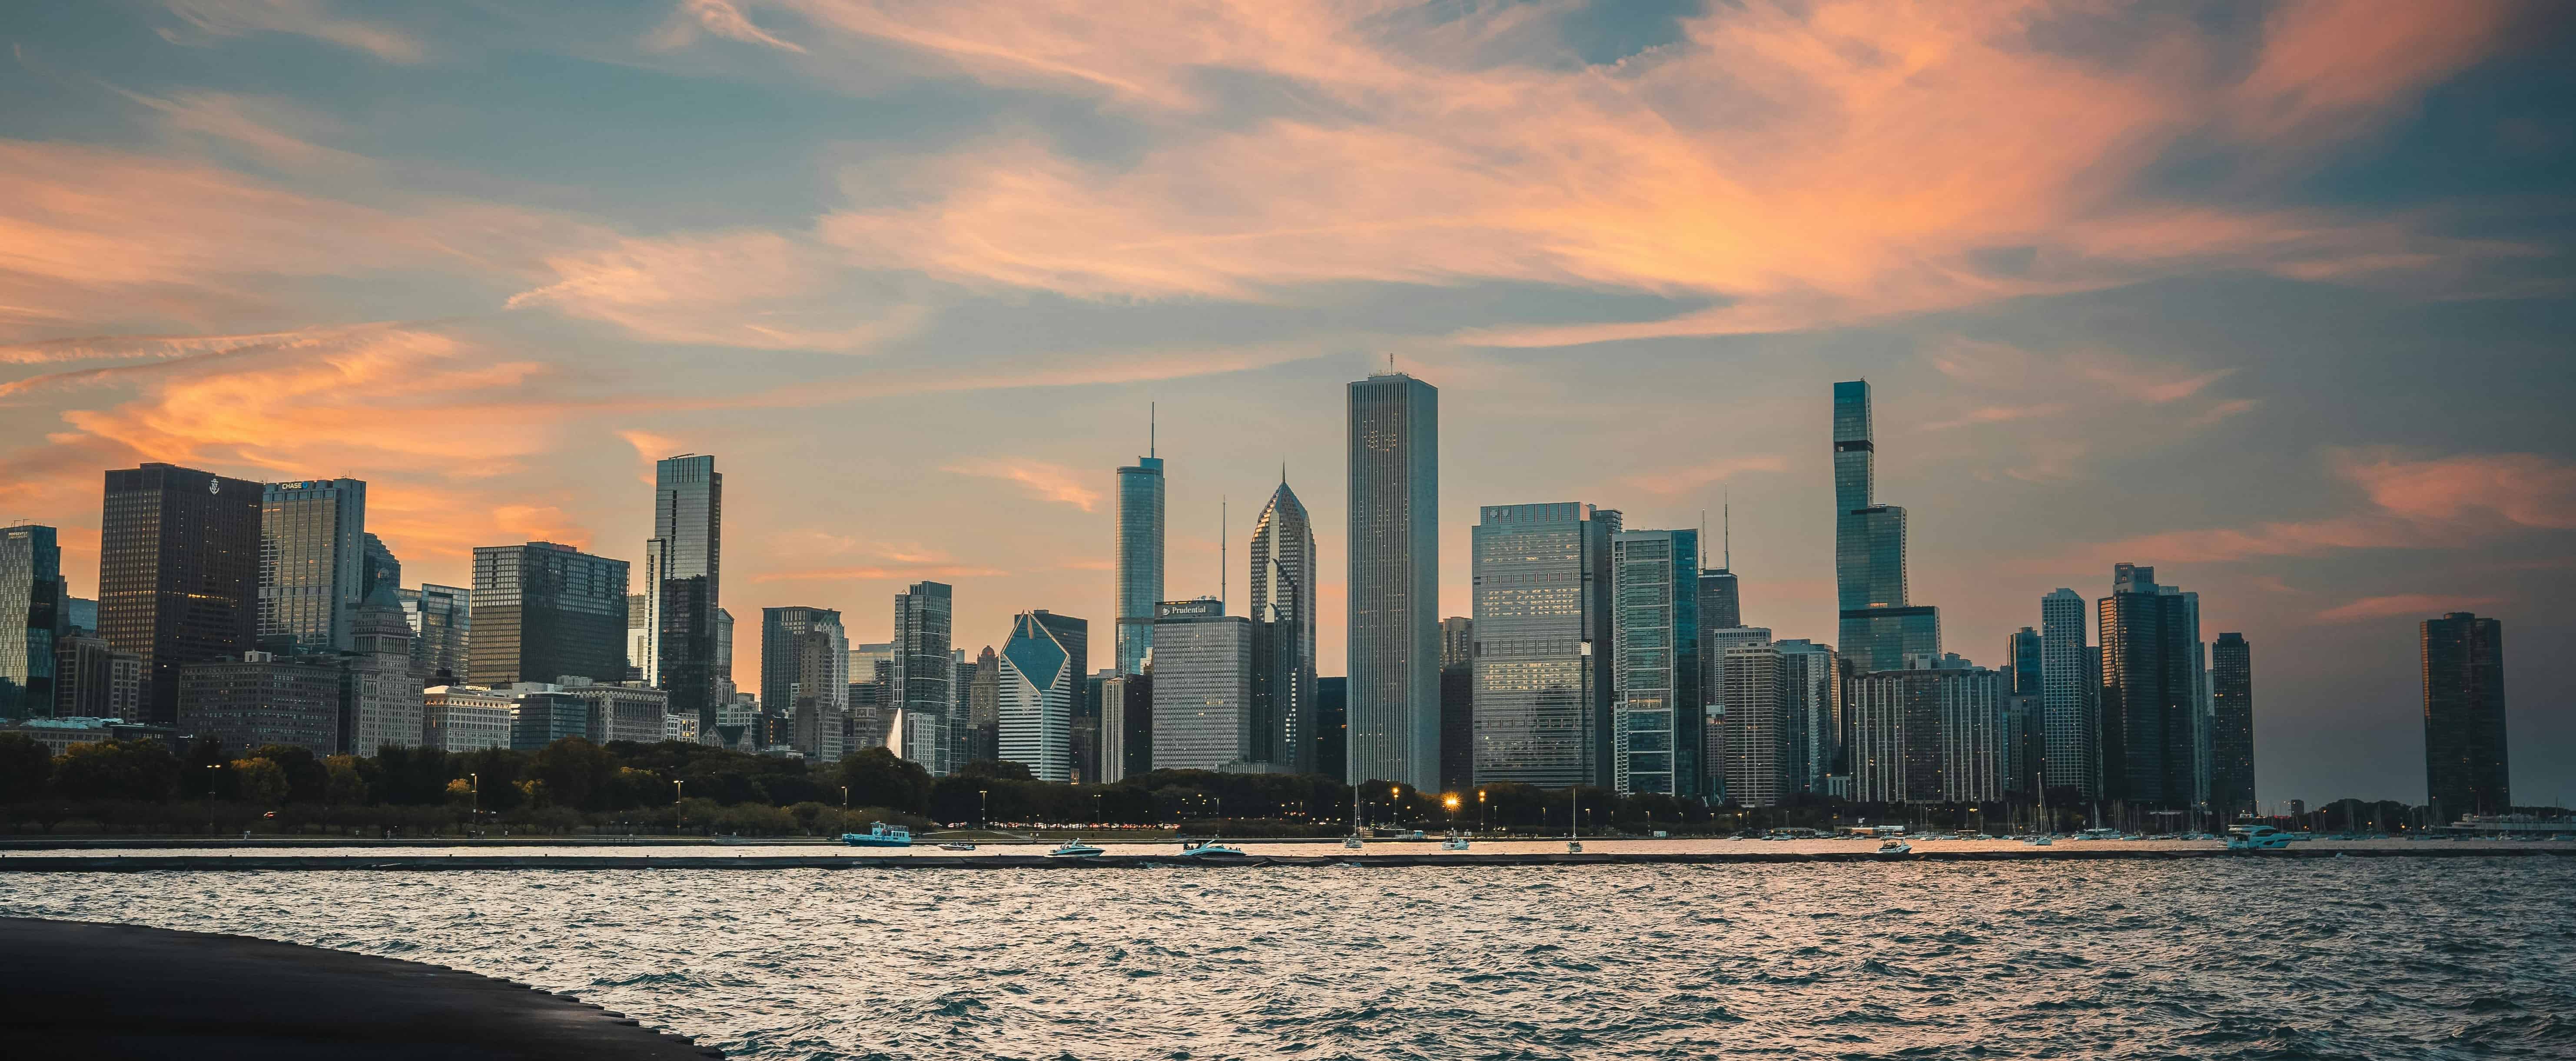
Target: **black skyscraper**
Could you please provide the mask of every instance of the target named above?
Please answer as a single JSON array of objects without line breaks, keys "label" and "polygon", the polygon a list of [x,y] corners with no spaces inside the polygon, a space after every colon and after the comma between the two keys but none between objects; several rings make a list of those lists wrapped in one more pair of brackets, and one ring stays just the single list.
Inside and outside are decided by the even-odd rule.
[{"label": "black skyscraper", "polygon": [[179,667],[218,660],[256,648],[263,484],[160,463],[148,463],[134,469],[106,471],[100,549],[99,631],[114,651],[139,656],[143,662],[142,722],[174,726],[178,718]]},{"label": "black skyscraper", "polygon": [[2196,672],[2197,596],[2154,583],[2154,568],[2117,564],[2113,595],[2099,600],[2099,636],[2102,655],[2101,743],[2105,796],[2147,806],[2180,807],[2195,803],[2198,711]]},{"label": "black skyscraper", "polygon": [[2213,645],[2211,658],[2212,754],[2210,809],[2223,816],[2251,816],[2257,805],[2253,725],[2254,712],[2249,644],[2239,632],[2221,632]]},{"label": "black skyscraper", "polygon": [[496,687],[518,682],[554,683],[569,675],[614,682],[625,676],[629,564],[553,543],[532,542],[517,546],[479,547],[474,551],[474,583],[469,601],[474,630],[467,646],[471,684]]},{"label": "black skyscraper", "polygon": [[2440,821],[2449,822],[2469,814],[2506,814],[2510,805],[2501,623],[2462,611],[2421,623],[2428,798]]}]

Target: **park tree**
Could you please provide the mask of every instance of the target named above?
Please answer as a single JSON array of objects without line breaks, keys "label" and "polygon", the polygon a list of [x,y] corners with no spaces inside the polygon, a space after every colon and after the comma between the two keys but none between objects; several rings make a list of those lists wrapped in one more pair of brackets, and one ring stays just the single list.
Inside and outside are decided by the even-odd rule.
[{"label": "park tree", "polygon": [[73,799],[159,801],[168,799],[175,790],[180,764],[161,741],[143,740],[135,741],[105,741],[73,745],[54,763],[54,782],[58,792]]},{"label": "park tree", "polygon": [[920,765],[897,757],[884,747],[870,747],[840,761],[841,783],[849,788],[851,806],[875,806],[917,814],[927,810],[932,782],[928,772]]},{"label": "park tree", "polygon": [[0,802],[15,802],[33,800],[42,795],[53,772],[52,757],[43,744],[22,733],[0,733]]},{"label": "park tree", "polygon": [[264,757],[249,757],[233,760],[227,767],[228,780],[237,799],[254,805],[274,807],[285,801],[291,792],[286,770],[275,761]]}]

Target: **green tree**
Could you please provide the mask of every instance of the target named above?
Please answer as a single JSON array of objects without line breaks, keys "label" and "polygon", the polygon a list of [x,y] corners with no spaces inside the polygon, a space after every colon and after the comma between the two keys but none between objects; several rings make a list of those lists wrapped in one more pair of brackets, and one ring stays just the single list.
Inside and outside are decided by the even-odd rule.
[{"label": "green tree", "polygon": [[971,761],[958,768],[952,775],[961,777],[1029,781],[1035,780],[1034,774],[1025,763],[1008,760],[987,759]]},{"label": "green tree", "polygon": [[285,801],[289,795],[290,787],[286,770],[273,760],[261,756],[233,760],[226,768],[230,783],[238,799],[258,806],[273,807]]},{"label": "green tree", "polygon": [[928,771],[918,764],[901,759],[884,747],[870,747],[841,761],[841,783],[849,788],[849,800],[852,806],[874,806],[916,814],[923,813],[927,808],[932,783]]},{"label": "green tree", "polygon": [[175,789],[180,763],[159,740],[93,742],[71,746],[53,765],[56,791],[73,799],[128,800],[152,802],[167,800]]},{"label": "green tree", "polygon": [[328,804],[338,806],[367,804],[370,788],[363,766],[364,761],[354,755],[333,755],[324,760],[327,775],[325,800]]},{"label": "green tree", "polygon": [[609,790],[617,766],[605,750],[580,737],[565,737],[537,751],[529,773],[544,784],[545,791],[554,804],[577,809],[604,809],[599,805]]},{"label": "green tree", "polygon": [[41,743],[21,733],[0,733],[0,803],[33,800],[42,795],[52,774],[53,766],[52,757]]}]

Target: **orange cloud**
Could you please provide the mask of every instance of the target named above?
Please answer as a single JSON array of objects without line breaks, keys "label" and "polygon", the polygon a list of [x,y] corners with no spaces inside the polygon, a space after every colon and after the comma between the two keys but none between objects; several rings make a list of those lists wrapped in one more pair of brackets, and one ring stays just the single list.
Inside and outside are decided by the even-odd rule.
[{"label": "orange cloud", "polygon": [[2323,622],[2338,623],[2401,616],[2432,618],[2451,611],[2463,611],[2503,603],[2503,598],[2446,596],[2429,594],[2402,594],[2363,598],[2317,613],[2316,619]]},{"label": "orange cloud", "polygon": [[1005,577],[1009,572],[999,569],[965,566],[922,566],[918,567],[854,567],[768,572],[753,575],[749,580],[754,583],[820,581],[909,581],[927,578]]},{"label": "orange cloud", "polygon": [[951,473],[1006,480],[1020,484],[1033,496],[1045,500],[1073,505],[1086,512],[1093,511],[1101,496],[1101,490],[1085,484],[1087,479],[1096,479],[1098,475],[1080,472],[1050,463],[1014,458],[980,458],[950,464],[941,470]]},{"label": "orange cloud", "polygon": [[1776,455],[1755,455],[1725,459],[1684,467],[1637,473],[1622,478],[1622,483],[1633,488],[1661,495],[1670,495],[1688,492],[1747,473],[1781,472],[1787,470],[1787,459]]},{"label": "orange cloud", "polygon": [[2251,528],[2169,532],[2133,538],[2083,550],[2084,565],[2131,557],[2170,563],[2227,562],[2276,556],[2307,556],[2342,550],[2385,548],[2455,548],[2519,531],[2576,529],[2576,466],[2531,454],[2467,455],[2426,460],[2408,460],[2388,454],[2343,453],[2334,460],[2337,475],[2361,488],[2372,508],[2364,513],[2307,521],[2266,522]]},{"label": "orange cloud", "polygon": [[926,315],[923,307],[886,300],[871,318],[854,314],[849,291],[826,290],[839,267],[803,243],[767,231],[738,231],[653,239],[622,239],[606,246],[546,255],[544,263],[558,279],[509,298],[507,307],[549,306],[566,315],[610,323],[639,338],[657,342],[714,344],[757,349],[851,351],[910,330]]}]

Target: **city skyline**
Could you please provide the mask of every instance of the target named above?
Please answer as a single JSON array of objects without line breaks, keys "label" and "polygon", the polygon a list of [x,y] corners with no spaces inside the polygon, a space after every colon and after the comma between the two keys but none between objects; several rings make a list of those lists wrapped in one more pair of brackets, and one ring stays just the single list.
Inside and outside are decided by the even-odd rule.
[{"label": "city skyline", "polygon": [[[160,460],[257,483],[331,474],[369,482],[367,525],[400,557],[407,584],[471,585],[471,549],[555,540],[643,568],[652,462],[690,450],[721,455],[729,484],[726,598],[737,616],[788,603],[840,609],[856,642],[890,640],[889,595],[924,579],[955,585],[957,645],[999,643],[1014,613],[1044,607],[1111,625],[1112,481],[1148,402],[1170,406],[1168,600],[1214,591],[1218,496],[1256,496],[1285,458],[1318,528],[1346,525],[1339,388],[1385,360],[1442,388],[1440,616],[1471,612],[1470,531],[1479,507],[1581,497],[1644,527],[1692,527],[1728,493],[1747,502],[1744,622],[1838,646],[1822,388],[1865,377],[1877,391],[1877,473],[1908,512],[1909,596],[1941,605],[1942,644],[1984,664],[2054,586],[2104,598],[2117,561],[2203,592],[2203,636],[2237,630],[2260,649],[2256,750],[2264,798],[2423,797],[2416,624],[2458,610],[2513,627],[2515,792],[2542,803],[2576,786],[2568,679],[2534,665],[2576,646],[2576,622],[2545,606],[2576,588],[2576,442],[2567,438],[2563,219],[2517,197],[2566,176],[2576,155],[2537,103],[2571,78],[2518,41],[2562,38],[2564,23],[2500,4],[2363,19],[2293,4],[2222,28],[2136,12],[2045,17],[2046,34],[1993,24],[1825,29],[1828,12],[1611,18],[1353,27],[1300,10],[1298,45],[1264,55],[1068,40],[1051,72],[760,3],[719,28],[657,9],[624,21],[535,20],[507,52],[426,14],[325,15],[320,33],[102,4],[40,26],[2,15],[22,56],[0,79],[49,105],[0,116],[0,206],[32,252],[1,271],[0,352],[0,516],[58,527],[72,595],[98,598],[99,472]],[[1825,37],[1864,55],[1911,31],[1949,40],[1901,105],[1990,133],[1972,154],[1883,133],[1863,67],[1783,68],[1784,42]],[[1478,170],[1494,157],[1567,157],[1472,122],[1432,122],[1386,99],[1469,101],[1482,91],[1566,116],[1547,136],[1636,136],[1615,171]],[[1292,83],[1351,109],[1331,123],[1185,76],[1175,62]],[[1345,541],[1319,540],[1319,671],[1342,676]],[[1762,77],[1770,110],[1730,117],[1672,103],[1735,77]],[[1068,228],[1015,231],[998,172],[1023,172]],[[1245,183],[1223,203],[1168,207],[1168,188],[1225,172]],[[2120,41],[2207,58],[2188,73],[2142,73]],[[1995,93],[2050,107],[2043,120],[1990,129]],[[1355,177],[1257,163],[1294,144]],[[1358,188],[1449,187],[1438,201],[1368,198]],[[1639,189],[1615,203],[1561,197],[1573,185]],[[1438,223],[1456,238],[1361,242]],[[1542,209],[1500,209],[1509,188],[1539,189]],[[330,63],[332,90],[276,72]],[[599,146],[562,158],[567,121]],[[898,97],[929,118],[872,116]]]}]

